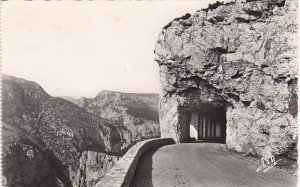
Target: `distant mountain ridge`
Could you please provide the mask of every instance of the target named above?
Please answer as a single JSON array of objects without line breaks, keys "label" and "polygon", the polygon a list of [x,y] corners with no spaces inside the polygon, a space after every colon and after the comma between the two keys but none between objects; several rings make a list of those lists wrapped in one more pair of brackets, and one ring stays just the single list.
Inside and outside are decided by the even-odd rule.
[{"label": "distant mountain ridge", "polygon": [[76,99],[68,97],[63,97],[66,99],[76,104],[88,112],[93,114],[101,118],[113,121],[119,124],[123,124],[121,128],[124,128],[123,132],[128,132],[124,138],[129,144],[133,144],[138,141],[149,138],[159,137],[160,135],[159,125],[158,106],[159,94],[147,93],[146,94],[140,93],[126,93],[111,91],[104,90],[97,94],[97,96],[93,98],[89,98],[81,97],[80,99]]},{"label": "distant mountain ridge", "polygon": [[[102,112],[98,110],[107,108],[98,101],[86,99],[86,107],[80,107],[78,105],[61,98],[51,96],[45,92],[41,86],[34,82],[7,75],[2,75],[2,123],[3,153],[3,171],[6,186],[51,187],[65,186],[92,187],[105,173],[133,143],[144,138],[156,137],[159,133],[159,128],[158,123],[146,119],[130,117],[125,120],[110,120],[110,118],[102,118],[100,114],[106,114],[106,111]],[[140,122],[129,126],[125,125],[128,119],[131,121]],[[148,107],[152,110],[155,104],[151,102]],[[150,128],[147,133],[139,132]],[[116,104],[112,106],[122,107],[122,104]],[[138,128],[134,128],[135,125],[140,125]],[[117,111],[113,114],[117,116]],[[142,123],[143,119],[147,123]],[[93,103],[96,103],[95,108]],[[150,121],[151,125],[147,124]]]},{"label": "distant mountain ridge", "polygon": [[[102,90],[104,91],[99,92],[96,97],[93,98],[81,97],[79,99],[69,96],[60,96],[60,97],[73,103],[83,108],[87,108],[87,105],[89,105],[91,101],[100,100],[104,98],[102,97],[110,97],[114,95],[115,97],[119,97],[114,101],[116,105],[117,104],[124,106],[128,108],[128,114],[130,114],[136,117],[143,117],[149,119],[149,120],[158,121],[158,102],[159,94],[153,93],[130,93],[114,91]],[[108,105],[107,101],[103,101],[107,103]],[[144,115],[147,114],[149,115]]]}]

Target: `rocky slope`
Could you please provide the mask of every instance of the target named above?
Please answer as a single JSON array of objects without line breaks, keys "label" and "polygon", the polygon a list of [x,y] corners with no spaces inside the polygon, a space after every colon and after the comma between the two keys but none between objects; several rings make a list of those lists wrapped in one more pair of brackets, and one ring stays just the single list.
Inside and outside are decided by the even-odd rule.
[{"label": "rocky slope", "polygon": [[[122,141],[124,141],[124,145],[130,145],[134,144],[139,141],[160,136],[159,124],[158,109],[158,94],[147,94],[125,93],[110,91],[102,91],[94,98],[81,98],[78,100],[71,99],[70,101],[78,105],[90,113],[92,113],[101,118],[113,121],[119,126],[115,126],[122,131]],[[68,97],[65,99],[69,99]]]},{"label": "rocky slope", "polygon": [[297,77],[296,44],[295,40],[297,32],[296,18],[297,14],[297,0],[266,0],[260,1],[250,0],[244,3],[231,3],[225,4],[218,2],[211,5],[206,9],[200,10],[193,14],[187,14],[174,20],[164,27],[161,32],[155,48],[156,60],[159,64],[161,81],[163,88],[163,94],[160,100],[160,116],[162,137],[172,137],[178,142],[185,142],[188,138],[185,132],[189,125],[190,113],[200,110],[207,106],[212,106],[222,108],[226,110],[227,127],[226,132],[226,141],[228,148],[241,152],[247,152],[259,155],[286,155],[291,158],[297,158]]},{"label": "rocky slope", "polygon": [[70,102],[60,98],[51,97],[36,83],[5,75],[2,78],[2,103],[3,167],[3,172],[6,186],[38,187],[43,186],[47,187],[64,186],[93,186],[118,159],[130,145],[123,141],[123,133],[117,128],[118,124],[100,118],[90,113]]}]

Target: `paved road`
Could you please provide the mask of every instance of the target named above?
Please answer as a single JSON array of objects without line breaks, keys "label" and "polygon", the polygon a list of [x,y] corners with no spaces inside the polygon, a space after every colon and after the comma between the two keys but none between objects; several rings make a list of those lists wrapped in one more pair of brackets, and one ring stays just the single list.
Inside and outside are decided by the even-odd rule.
[{"label": "paved road", "polygon": [[273,168],[266,173],[256,173],[256,170],[259,166],[259,162],[246,158],[241,155],[231,153],[227,151],[224,144],[208,143],[189,143],[185,144],[180,144],[165,146],[159,149],[147,152],[140,160],[135,175],[131,184],[132,187],[174,187],[178,186],[193,187],[202,187],[238,186],[269,187],[284,187],[297,186],[297,178],[282,172],[278,168]]}]

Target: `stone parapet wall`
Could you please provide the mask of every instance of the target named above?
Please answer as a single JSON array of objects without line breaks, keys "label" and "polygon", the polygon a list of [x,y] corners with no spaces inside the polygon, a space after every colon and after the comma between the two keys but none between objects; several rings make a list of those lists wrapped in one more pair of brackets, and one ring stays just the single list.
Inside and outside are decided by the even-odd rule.
[{"label": "stone parapet wall", "polygon": [[97,183],[95,187],[126,187],[130,186],[130,183],[134,175],[136,167],[140,158],[146,151],[166,145],[171,144],[175,143],[173,142],[175,141],[170,138],[158,138],[154,139],[151,139],[142,141],[138,143],[128,150],[127,152],[101,180],[101,181]]}]

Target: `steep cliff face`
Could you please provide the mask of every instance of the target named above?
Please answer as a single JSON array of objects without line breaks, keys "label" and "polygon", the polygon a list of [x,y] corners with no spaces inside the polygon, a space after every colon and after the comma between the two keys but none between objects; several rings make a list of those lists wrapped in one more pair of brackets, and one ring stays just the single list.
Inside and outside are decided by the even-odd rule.
[{"label": "steep cliff face", "polygon": [[100,118],[87,112],[73,103],[60,98],[54,98],[49,95],[36,83],[13,77],[4,75],[2,85],[2,116],[3,126],[2,130],[3,138],[3,172],[8,186],[90,186],[99,180],[104,174],[118,159],[127,147],[123,144],[122,137],[122,132],[117,129],[115,123]]},{"label": "steep cliff face", "polygon": [[145,94],[125,93],[109,91],[102,91],[94,98],[81,98],[77,101],[74,102],[90,113],[94,114],[99,117],[105,119],[115,122],[116,126],[122,133],[122,140],[125,146],[134,144],[139,141],[160,136],[159,124],[158,109],[158,94]]},{"label": "steep cliff face", "polygon": [[119,157],[118,156],[114,156],[99,152],[91,151],[84,151],[81,156],[80,159],[79,164],[79,168],[75,172],[70,175],[73,175],[78,180],[74,181],[73,186],[80,187],[93,187],[106,173],[119,159]]},{"label": "steep cliff face", "polygon": [[225,5],[221,3],[216,3],[203,10],[177,18],[163,28],[155,48],[156,59],[160,68],[160,75],[163,92],[160,102],[160,108],[161,132],[163,137],[172,137],[178,142],[188,141],[189,136],[188,132],[191,113],[207,109],[222,108],[226,113],[226,143],[229,148],[241,152],[250,152],[258,155],[271,154],[278,155],[283,154],[296,159],[297,127],[297,75],[296,44],[295,40],[297,32],[296,18],[297,0],[273,0],[271,1],[251,1],[244,3],[229,3]]}]

